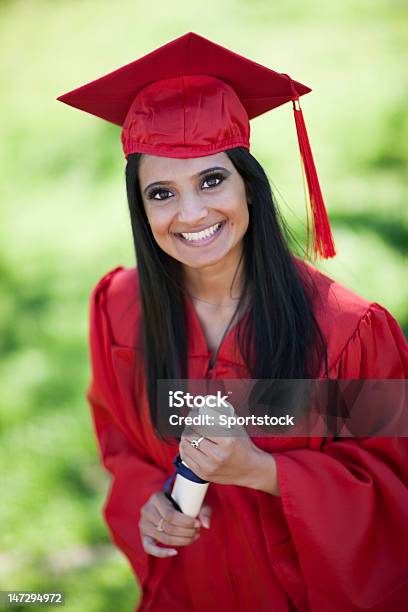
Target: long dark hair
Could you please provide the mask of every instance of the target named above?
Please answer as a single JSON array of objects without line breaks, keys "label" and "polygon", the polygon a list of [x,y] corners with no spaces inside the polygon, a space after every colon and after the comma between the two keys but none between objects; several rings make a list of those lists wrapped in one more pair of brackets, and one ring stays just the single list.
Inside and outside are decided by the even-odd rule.
[{"label": "long dark hair", "polygon": [[[324,337],[313,314],[312,303],[315,289],[311,280],[301,274],[288,245],[294,239],[278,210],[268,179],[262,167],[246,148],[238,147],[225,152],[244,181],[249,205],[249,227],[244,237],[243,260],[243,288],[236,312],[244,311],[244,296],[249,290],[249,317],[240,319],[237,329],[238,345],[251,377],[257,379],[301,379],[318,377],[323,358],[328,378],[327,353]],[[151,418],[157,434],[162,437],[158,427],[157,379],[187,379],[187,321],[185,309],[182,264],[168,255],[157,245],[148,223],[141,194],[138,172],[141,153],[129,154],[126,169],[126,188],[139,278],[142,312],[142,332],[146,382]],[[255,360],[250,360],[250,346],[253,341]]]}]

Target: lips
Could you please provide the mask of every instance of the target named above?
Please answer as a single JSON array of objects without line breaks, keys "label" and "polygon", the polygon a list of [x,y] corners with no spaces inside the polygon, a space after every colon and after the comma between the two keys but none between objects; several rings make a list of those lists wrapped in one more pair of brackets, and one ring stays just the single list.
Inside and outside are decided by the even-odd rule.
[{"label": "lips", "polygon": [[[175,233],[174,235],[181,241],[186,245],[191,246],[200,246],[208,244],[217,238],[221,233],[226,223],[225,219],[224,221],[220,222],[219,228],[213,233],[209,236],[199,239],[192,239],[184,238],[181,233]],[[218,224],[214,224],[208,227],[213,227]],[[190,232],[193,233],[200,233],[198,232]],[[184,232],[187,234],[188,232]],[[204,231],[206,230],[201,230]]]},{"label": "lips", "polygon": [[183,232],[176,232],[174,233],[183,235],[187,234],[198,234],[206,231],[212,229],[212,230],[221,223],[222,223],[222,221],[218,221],[206,226],[199,229],[195,229],[187,231],[187,230]]}]

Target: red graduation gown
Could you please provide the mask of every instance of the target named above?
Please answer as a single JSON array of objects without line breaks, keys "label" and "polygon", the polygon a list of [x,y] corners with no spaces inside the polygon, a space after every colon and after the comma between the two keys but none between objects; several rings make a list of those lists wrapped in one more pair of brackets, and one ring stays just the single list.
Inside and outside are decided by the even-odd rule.
[{"label": "red graduation gown", "polygon": [[[178,547],[178,556],[162,559],[144,554],[138,529],[139,511],[153,492],[160,490],[173,469],[173,461],[179,446],[161,443],[153,433],[148,411],[139,340],[133,341],[141,314],[137,269],[119,266],[107,273],[93,289],[90,301],[90,349],[92,376],[87,392],[101,461],[113,478],[103,511],[113,542],[126,555],[144,593],[137,610],[176,612],[232,611],[283,612],[294,610],[317,612],[371,610],[377,612],[398,612],[408,609],[408,438],[327,438],[305,437],[256,439],[257,445],[275,456],[281,497],[239,486],[210,484],[206,498],[213,510],[210,530],[202,529],[200,538],[188,547]],[[408,345],[397,322],[387,310],[377,303],[369,302],[301,260],[296,260],[301,269],[310,273],[318,287],[318,297],[314,305],[315,314],[328,343],[329,378],[408,378]],[[236,326],[232,327],[222,342],[214,368],[209,370],[210,353],[193,304],[188,301],[189,378],[250,378],[236,346]],[[131,397],[135,375],[139,391],[136,401]]]}]

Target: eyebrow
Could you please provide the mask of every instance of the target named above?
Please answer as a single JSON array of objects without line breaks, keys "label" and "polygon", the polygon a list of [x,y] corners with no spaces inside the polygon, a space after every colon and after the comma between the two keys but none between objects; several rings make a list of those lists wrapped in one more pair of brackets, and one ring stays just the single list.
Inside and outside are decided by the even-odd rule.
[{"label": "eyebrow", "polygon": [[[213,171],[221,170],[226,172],[229,174],[231,174],[229,170],[228,171],[225,167],[219,166],[214,166],[216,167],[211,167],[201,171],[191,177],[194,178],[199,177]],[[172,183],[172,181],[168,180],[161,180],[163,181],[158,181],[151,183],[144,188],[143,192],[145,195],[147,191],[153,187],[161,185],[168,185]]]}]

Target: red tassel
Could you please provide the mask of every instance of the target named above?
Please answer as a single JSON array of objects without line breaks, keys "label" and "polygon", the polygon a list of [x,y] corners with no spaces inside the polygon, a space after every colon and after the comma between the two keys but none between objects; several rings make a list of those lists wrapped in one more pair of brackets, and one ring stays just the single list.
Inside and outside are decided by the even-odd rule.
[{"label": "red tassel", "polygon": [[310,234],[307,201],[307,195],[309,200],[309,205],[312,213],[313,229],[313,242],[314,260],[318,254],[323,258],[327,259],[336,255],[335,247],[329,220],[321,191],[307,132],[302,111],[300,107],[299,98],[292,80],[290,76],[286,74],[281,74],[289,79],[291,89],[294,114],[300,151],[303,171],[306,178],[308,190],[305,189],[306,203],[307,239],[307,256],[310,257],[309,250],[309,246]]},{"label": "red tassel", "polygon": [[[323,258],[327,259],[336,255],[333,237],[331,231],[330,223],[325,206],[310,145],[302,111],[300,107],[299,100],[295,99],[293,103],[294,114],[301,156],[303,167],[307,182],[309,195],[309,201],[313,219],[313,246],[314,256],[319,255]],[[307,223],[308,238],[307,238],[309,246],[309,228]]]}]

